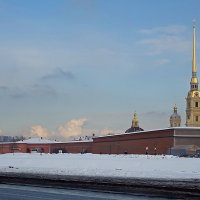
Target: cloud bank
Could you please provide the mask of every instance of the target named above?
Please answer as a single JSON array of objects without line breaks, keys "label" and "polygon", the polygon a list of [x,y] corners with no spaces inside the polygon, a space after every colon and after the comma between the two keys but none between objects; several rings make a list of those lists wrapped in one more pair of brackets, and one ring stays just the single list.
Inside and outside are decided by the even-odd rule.
[{"label": "cloud bank", "polygon": [[78,119],[73,119],[64,123],[64,124],[59,126],[56,131],[50,131],[46,128],[39,125],[32,126],[28,131],[26,131],[25,135],[27,138],[30,137],[41,137],[45,138],[63,140],[67,140],[78,139],[79,137],[86,136],[92,136],[93,134],[96,136],[102,135],[106,135],[118,133],[122,133],[122,131],[120,130],[113,130],[109,128],[106,128],[99,130],[96,129],[94,130],[84,128],[88,121],[86,118],[80,118]]},{"label": "cloud bank", "polygon": [[86,118],[81,118],[79,119],[73,119],[64,123],[64,124],[59,126],[56,131],[50,131],[46,128],[41,126],[42,125],[37,125],[30,127],[30,128],[25,134],[26,137],[38,137],[62,139],[66,139],[73,138],[84,135],[85,134],[85,130],[84,132],[83,128],[86,124],[87,120]]}]

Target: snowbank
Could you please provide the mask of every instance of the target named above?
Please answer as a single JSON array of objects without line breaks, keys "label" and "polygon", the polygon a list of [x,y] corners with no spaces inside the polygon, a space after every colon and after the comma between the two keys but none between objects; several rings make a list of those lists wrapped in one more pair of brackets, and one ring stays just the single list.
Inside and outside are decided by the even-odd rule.
[{"label": "snowbank", "polygon": [[200,179],[200,158],[180,158],[172,156],[128,155],[105,155],[83,154],[43,154],[41,155],[36,153],[32,154],[14,153],[16,154],[4,154],[0,155],[0,172],[34,173],[41,174],[52,174],[76,176],[94,176],[107,177],[140,178],[144,178],[189,179]]}]

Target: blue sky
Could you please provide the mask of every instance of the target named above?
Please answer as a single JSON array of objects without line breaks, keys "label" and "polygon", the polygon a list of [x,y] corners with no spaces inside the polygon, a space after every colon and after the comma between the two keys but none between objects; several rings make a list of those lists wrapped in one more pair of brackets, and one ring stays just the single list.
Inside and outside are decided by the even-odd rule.
[{"label": "blue sky", "polygon": [[182,125],[185,125],[185,98],[189,89],[189,84],[191,76],[192,19],[196,19],[197,29],[197,67],[200,59],[200,33],[199,29],[200,19],[199,6],[200,0],[171,0],[167,1],[153,0],[50,0],[0,0],[0,111],[0,126],[1,134],[7,134],[11,135],[26,134],[50,135],[53,137],[60,134],[66,137],[69,136],[94,133],[99,134],[124,131],[130,127],[134,110],[139,114],[140,126],[146,130],[160,128],[165,128],[169,126],[169,117],[172,112],[172,108],[175,102],[182,117]]}]

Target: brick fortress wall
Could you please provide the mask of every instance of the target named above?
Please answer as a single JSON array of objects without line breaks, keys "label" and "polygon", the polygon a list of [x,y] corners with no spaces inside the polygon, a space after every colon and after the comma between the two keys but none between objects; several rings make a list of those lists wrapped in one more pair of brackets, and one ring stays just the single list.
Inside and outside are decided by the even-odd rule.
[{"label": "brick fortress wall", "polygon": [[44,153],[58,153],[60,149],[64,153],[82,153],[105,154],[125,154],[123,153],[132,154],[144,154],[148,151],[148,154],[167,154],[172,147],[176,145],[196,145],[200,147],[200,129],[176,128],[171,128],[167,129],[157,130],[131,133],[100,137],[93,138],[93,141],[74,141],[63,143],[37,144],[15,143],[0,143],[0,154],[4,153],[8,153],[19,152],[26,153],[30,152],[35,149],[40,149]]}]

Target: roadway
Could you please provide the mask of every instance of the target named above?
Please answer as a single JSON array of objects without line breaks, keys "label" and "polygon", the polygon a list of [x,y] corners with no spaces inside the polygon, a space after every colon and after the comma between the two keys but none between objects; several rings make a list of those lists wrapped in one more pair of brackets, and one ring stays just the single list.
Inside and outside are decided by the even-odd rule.
[{"label": "roadway", "polygon": [[[142,195],[136,195],[113,193],[97,192],[84,190],[62,189],[42,187],[24,186],[16,185],[0,184],[0,200],[144,200],[151,199],[150,197],[146,197]],[[159,199],[163,199],[164,200],[166,198],[157,198],[153,197],[151,198],[155,200]]]}]

